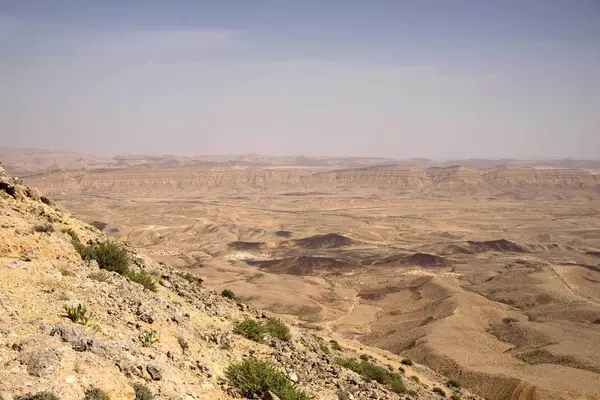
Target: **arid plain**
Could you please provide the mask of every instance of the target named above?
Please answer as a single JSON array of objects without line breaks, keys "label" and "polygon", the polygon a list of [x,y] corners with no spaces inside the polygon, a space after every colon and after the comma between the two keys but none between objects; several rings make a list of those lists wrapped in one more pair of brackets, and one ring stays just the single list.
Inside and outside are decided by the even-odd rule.
[{"label": "arid plain", "polygon": [[426,169],[407,166],[384,166],[327,171],[323,168],[211,166],[186,166],[174,167],[132,167],[92,170],[61,170],[22,177],[69,211],[113,236],[130,242],[155,259],[198,274],[216,289],[230,288],[244,301],[280,314],[327,337],[349,339],[405,355],[461,382],[465,386],[488,399],[597,398],[600,392],[600,178],[594,171],[526,168],[517,166],[477,169],[456,166]]}]

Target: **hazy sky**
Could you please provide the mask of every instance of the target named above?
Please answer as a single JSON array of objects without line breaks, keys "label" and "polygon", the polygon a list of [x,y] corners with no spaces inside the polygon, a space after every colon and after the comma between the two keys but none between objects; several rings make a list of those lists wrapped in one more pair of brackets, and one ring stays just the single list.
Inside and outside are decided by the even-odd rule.
[{"label": "hazy sky", "polygon": [[98,155],[138,153],[191,155],[225,153],[246,153],[447,158],[464,157],[561,157],[600,158],[600,0],[411,0],[370,0],[174,1],[0,0],[0,146],[66,149]]}]

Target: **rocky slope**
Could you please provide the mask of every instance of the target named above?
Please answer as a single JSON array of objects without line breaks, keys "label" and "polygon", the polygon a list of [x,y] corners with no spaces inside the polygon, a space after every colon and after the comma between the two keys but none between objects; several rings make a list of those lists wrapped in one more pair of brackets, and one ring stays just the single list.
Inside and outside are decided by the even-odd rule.
[{"label": "rocky slope", "polygon": [[[82,242],[106,240],[100,231],[74,218],[18,180],[8,178],[0,168],[0,366],[0,400],[47,398],[31,396],[37,393],[52,393],[59,399],[107,398],[90,396],[92,388],[104,391],[110,399],[151,398],[141,396],[141,386],[160,399],[234,399],[241,395],[225,373],[230,365],[252,357],[268,361],[296,387],[315,399],[396,399],[405,398],[434,399],[440,396],[432,390],[437,386],[450,393],[444,378],[420,365],[405,366],[404,393],[393,393],[388,386],[372,381],[368,382],[354,372],[337,364],[335,359],[360,355],[353,349],[368,352],[375,361],[398,371],[401,359],[395,355],[352,342],[342,343],[338,350],[304,330],[291,324],[291,341],[270,338],[264,343],[254,342],[232,332],[234,325],[244,319],[260,321],[269,317],[264,313],[205,289],[201,279],[157,263],[124,244],[136,273],[150,274],[152,280],[161,283],[152,291],[122,275],[100,269],[96,260],[84,261],[73,245],[72,235],[76,234]],[[81,305],[95,314],[90,324],[74,323],[68,318],[64,307]],[[463,390],[455,393],[465,398],[476,398]]]},{"label": "rocky slope", "polygon": [[296,171],[233,167],[127,168],[115,170],[81,171],[59,171],[28,176],[26,181],[50,194],[71,193],[89,193],[124,192],[141,194],[156,193],[165,190],[172,194],[183,195],[214,190],[256,192],[288,190],[297,195],[305,191],[320,191],[325,193],[333,189],[358,189],[387,190],[395,192],[438,197],[453,196],[459,194],[489,196],[573,196],[578,195],[595,196],[600,194],[600,175],[594,175],[587,171],[574,169],[538,169],[526,167],[498,167],[487,169],[476,169],[460,166],[423,168],[396,165],[347,169],[309,174]]}]

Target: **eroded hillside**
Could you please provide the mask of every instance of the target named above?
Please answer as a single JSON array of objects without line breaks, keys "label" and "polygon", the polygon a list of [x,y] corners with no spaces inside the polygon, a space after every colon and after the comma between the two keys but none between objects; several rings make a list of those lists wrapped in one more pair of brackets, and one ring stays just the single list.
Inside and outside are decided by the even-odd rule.
[{"label": "eroded hillside", "polygon": [[[106,238],[99,230],[72,217],[36,191],[8,177],[0,170],[0,361],[0,396],[3,400],[40,398],[49,399],[141,399],[228,399],[250,394],[241,390],[239,382],[231,372],[232,365],[261,360],[270,364],[281,379],[270,387],[273,392],[260,398],[303,399],[301,392],[315,399],[398,399],[410,394],[413,398],[432,399],[439,397],[432,389],[438,387],[449,393],[454,390],[445,386],[445,379],[421,365],[402,365],[398,356],[349,341],[330,343],[296,326],[287,334],[267,329],[264,344],[262,336],[250,340],[234,327],[241,321],[252,321],[259,326],[277,321],[265,313],[205,288],[200,278],[157,263],[124,244],[112,242],[124,250],[128,261],[127,271],[107,268],[112,264],[105,259],[83,261],[84,248],[104,243]],[[382,365],[374,382],[350,370],[361,366],[363,374],[369,375],[364,366]],[[465,390],[453,389],[465,398],[473,398]],[[362,353],[364,360],[349,361]]]},{"label": "eroded hillside", "polygon": [[28,176],[26,181],[43,189],[46,193],[57,195],[64,193],[106,193],[109,197],[111,192],[125,189],[140,194],[148,194],[160,190],[168,190],[175,195],[185,195],[212,190],[228,191],[238,190],[248,193],[260,193],[287,190],[292,194],[327,194],[332,190],[349,190],[360,189],[378,191],[389,191],[429,197],[444,198],[460,195],[492,196],[512,198],[529,197],[597,197],[600,192],[600,176],[583,170],[571,169],[537,169],[529,167],[496,167],[488,169],[475,169],[459,166],[423,168],[395,165],[390,165],[322,172],[312,174],[308,172],[239,167],[195,167],[169,168],[126,168],[114,170],[79,171],[59,171]]}]

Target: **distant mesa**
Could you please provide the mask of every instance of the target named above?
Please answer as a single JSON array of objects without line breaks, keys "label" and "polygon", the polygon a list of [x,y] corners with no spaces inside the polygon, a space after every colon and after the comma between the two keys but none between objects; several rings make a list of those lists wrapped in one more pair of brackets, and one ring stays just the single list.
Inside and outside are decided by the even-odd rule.
[{"label": "distant mesa", "polygon": [[417,265],[423,267],[443,267],[451,265],[452,263],[451,261],[443,257],[430,254],[422,253],[416,253],[409,256],[404,259],[404,263],[407,264]]},{"label": "distant mesa", "polygon": [[319,275],[340,274],[359,267],[357,265],[347,262],[325,257],[298,256],[300,257],[289,257],[273,260],[258,261],[260,260],[245,261],[250,265],[255,266],[275,274],[287,274],[300,276],[309,275]]},{"label": "distant mesa", "polygon": [[298,246],[305,249],[312,249],[335,248],[344,247],[352,245],[356,242],[348,237],[333,233],[328,233],[330,234],[317,235],[299,239],[292,241],[294,245]]},{"label": "distant mesa", "polygon": [[497,239],[499,240],[481,241],[468,241],[463,245],[452,245],[447,248],[447,252],[453,254],[472,254],[488,252],[501,252],[524,253],[529,253],[530,251],[525,247],[514,242],[503,239]]},{"label": "distant mesa", "polygon": [[281,237],[288,238],[292,237],[293,233],[291,231],[283,230],[279,230],[281,231],[276,231],[275,234],[277,237]]},{"label": "distant mesa", "polygon": [[249,251],[250,250],[261,250],[267,247],[265,242],[259,242],[239,241],[235,241],[230,243],[229,242],[228,246],[230,249],[237,250]]}]

